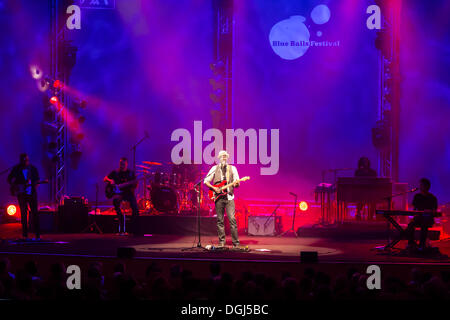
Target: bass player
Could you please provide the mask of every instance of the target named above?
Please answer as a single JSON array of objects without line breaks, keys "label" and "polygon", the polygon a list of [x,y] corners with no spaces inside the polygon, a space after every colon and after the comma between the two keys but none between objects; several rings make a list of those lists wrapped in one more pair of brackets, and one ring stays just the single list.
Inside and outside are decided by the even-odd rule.
[{"label": "bass player", "polygon": [[[120,192],[113,196],[113,203],[119,222],[119,235],[126,235],[125,224],[125,216],[122,212],[120,206],[123,200],[129,202],[132,210],[132,216],[130,224],[131,225],[130,230],[132,234],[136,234],[136,227],[137,229],[136,221],[139,213],[138,208],[137,201],[134,192],[137,186],[137,183],[134,183],[120,189]],[[126,157],[122,157],[119,162],[119,166],[118,170],[114,170],[106,176],[105,176],[103,181],[113,186],[136,180],[134,171],[128,170],[128,161]]]}]

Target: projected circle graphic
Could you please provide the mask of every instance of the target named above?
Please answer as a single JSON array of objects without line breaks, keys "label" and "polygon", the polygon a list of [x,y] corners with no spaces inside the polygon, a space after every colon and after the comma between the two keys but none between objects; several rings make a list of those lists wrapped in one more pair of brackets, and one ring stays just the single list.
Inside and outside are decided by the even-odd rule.
[{"label": "projected circle graphic", "polygon": [[316,5],[311,12],[311,18],[315,24],[324,24],[328,22],[330,18],[331,13],[329,8],[325,5]]},{"label": "projected circle graphic", "polygon": [[[311,45],[310,38],[310,33],[308,28],[305,23],[306,19],[304,16],[298,15],[294,15],[288,19],[280,21],[273,26],[269,34],[269,38],[270,44],[274,52],[283,59],[288,60],[293,60],[299,58],[305,54]],[[320,25],[327,23],[330,20],[331,12],[327,5],[318,5],[313,8],[310,15],[312,20],[315,24]],[[319,30],[314,33],[319,39],[324,34]]]},{"label": "projected circle graphic", "polygon": [[309,46],[301,42],[308,42],[310,38],[310,34],[308,29],[304,23],[306,19],[302,16],[291,16],[289,19],[283,20],[274,25],[271,30],[269,36],[270,43],[275,53],[284,59],[289,60],[297,59],[305,54],[309,47]]}]

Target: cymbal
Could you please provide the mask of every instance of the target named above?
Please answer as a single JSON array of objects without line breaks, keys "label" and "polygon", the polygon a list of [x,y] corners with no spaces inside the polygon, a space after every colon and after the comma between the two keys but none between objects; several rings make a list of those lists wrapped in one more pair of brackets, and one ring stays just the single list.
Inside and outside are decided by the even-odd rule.
[{"label": "cymbal", "polygon": [[156,162],[145,161],[141,161],[144,163],[150,165],[158,165],[159,166],[163,164]]},{"label": "cymbal", "polygon": [[136,166],[142,168],[150,170],[151,168],[147,166],[137,164]]}]

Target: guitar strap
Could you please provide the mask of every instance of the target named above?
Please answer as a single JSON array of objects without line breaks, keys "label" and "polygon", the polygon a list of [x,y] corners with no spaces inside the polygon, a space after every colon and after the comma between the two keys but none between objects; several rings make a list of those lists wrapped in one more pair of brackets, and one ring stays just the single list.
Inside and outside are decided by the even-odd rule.
[{"label": "guitar strap", "polygon": [[[217,184],[223,181],[223,175],[222,168],[220,164],[219,163],[216,167],[214,178],[214,184]],[[234,177],[232,167],[232,165],[228,164],[226,168],[225,176],[225,180],[229,183],[232,181],[234,181]],[[233,195],[233,187],[230,187],[230,195]]]}]

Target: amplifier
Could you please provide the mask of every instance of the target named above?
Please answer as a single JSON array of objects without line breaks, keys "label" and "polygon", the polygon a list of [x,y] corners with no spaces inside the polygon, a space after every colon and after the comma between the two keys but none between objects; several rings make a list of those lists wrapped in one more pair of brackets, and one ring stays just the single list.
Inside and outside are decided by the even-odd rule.
[{"label": "amplifier", "polygon": [[84,197],[65,197],[63,203],[64,206],[68,206],[87,205],[87,199]]},{"label": "amplifier", "polygon": [[88,225],[88,207],[84,198],[71,198],[67,199],[64,199],[64,205],[60,205],[58,209],[58,231],[66,233],[79,233],[83,231]]},{"label": "amplifier", "polygon": [[248,217],[248,235],[259,236],[274,236],[280,233],[281,227],[281,216],[276,216],[252,215]]}]

